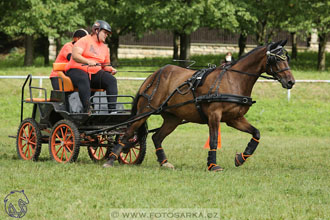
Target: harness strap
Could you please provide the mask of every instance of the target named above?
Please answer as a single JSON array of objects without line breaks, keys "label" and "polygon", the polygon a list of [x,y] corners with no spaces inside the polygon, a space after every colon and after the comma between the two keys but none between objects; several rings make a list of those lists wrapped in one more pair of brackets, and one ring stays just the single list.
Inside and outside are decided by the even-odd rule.
[{"label": "harness strap", "polygon": [[241,104],[250,106],[256,102],[254,101],[253,101],[251,97],[245,96],[236,95],[228,94],[209,94],[201,96],[200,96],[196,98],[196,102],[228,102]]},{"label": "harness strap", "polygon": [[[241,71],[233,69],[229,69],[227,70],[231,71],[247,75],[254,77],[259,77],[272,80],[278,80],[274,77],[271,77],[262,75],[258,75],[254,74]],[[284,69],[283,71],[285,71]]]}]

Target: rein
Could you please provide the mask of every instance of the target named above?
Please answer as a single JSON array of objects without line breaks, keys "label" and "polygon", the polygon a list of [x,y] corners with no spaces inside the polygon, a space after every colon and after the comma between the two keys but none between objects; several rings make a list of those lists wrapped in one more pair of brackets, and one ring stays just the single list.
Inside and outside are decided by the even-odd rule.
[{"label": "rein", "polygon": [[[231,71],[236,72],[242,74],[243,74],[254,77],[259,77],[271,80],[277,80],[277,78],[273,77],[266,76],[262,75],[259,75],[259,76],[256,74],[245,72],[239,70],[231,69],[226,69],[226,71]],[[286,70],[281,70],[284,71]]]}]

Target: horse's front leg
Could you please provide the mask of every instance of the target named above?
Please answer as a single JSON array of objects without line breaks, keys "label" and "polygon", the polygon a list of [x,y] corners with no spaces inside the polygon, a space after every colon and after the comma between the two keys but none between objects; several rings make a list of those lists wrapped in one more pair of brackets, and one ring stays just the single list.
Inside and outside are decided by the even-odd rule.
[{"label": "horse's front leg", "polygon": [[141,126],[143,125],[143,124],[147,119],[148,118],[144,118],[140,120],[133,123],[127,130],[122,139],[122,140],[119,139],[117,144],[113,147],[111,152],[109,156],[109,158],[107,162],[103,164],[103,168],[107,168],[112,167],[114,166],[114,162],[119,159],[118,158],[120,153],[124,147],[129,145],[130,144],[129,139],[133,137],[134,136],[134,132]]},{"label": "horse's front leg", "polygon": [[209,124],[208,122],[209,128],[209,133],[210,139],[209,143],[210,149],[208,153],[207,165],[209,171],[221,171],[224,169],[222,168],[216,164],[216,156],[218,141],[218,131],[219,129],[221,116],[218,114],[213,114],[209,116]]},{"label": "horse's front leg", "polygon": [[162,116],[164,120],[162,125],[160,128],[152,137],[154,144],[156,150],[157,160],[160,164],[162,167],[174,169],[174,166],[170,163],[169,163],[164,150],[162,147],[162,143],[165,138],[172,132],[176,129],[176,128],[182,121],[183,120],[171,114],[167,113],[162,113]]},{"label": "horse's front leg", "polygon": [[253,154],[259,144],[260,134],[259,130],[251,125],[246,119],[247,118],[243,117],[227,122],[227,125],[237,129],[244,132],[251,133],[252,137],[246,148],[244,152],[236,154],[235,159],[235,166],[241,166],[246,160],[248,158]]}]

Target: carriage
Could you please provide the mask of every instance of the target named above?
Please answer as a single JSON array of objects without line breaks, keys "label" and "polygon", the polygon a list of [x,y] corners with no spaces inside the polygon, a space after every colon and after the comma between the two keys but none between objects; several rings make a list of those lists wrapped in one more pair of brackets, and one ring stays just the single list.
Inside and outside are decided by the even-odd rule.
[{"label": "carriage", "polygon": [[[162,167],[174,168],[167,158],[162,145],[163,140],[182,123],[190,122],[208,125],[210,137],[207,165],[209,171],[223,171],[222,167],[217,165],[216,158],[218,138],[219,123],[224,122],[229,126],[252,135],[252,136],[243,153],[236,153],[234,160],[236,167],[243,165],[248,158],[252,156],[259,143],[260,137],[260,131],[248,122],[244,116],[254,102],[251,97],[253,87],[259,77],[279,81],[284,89],[291,89],[296,82],[289,67],[289,54],[284,48],[287,41],[284,40],[257,47],[236,61],[223,66],[199,70],[184,68],[173,65],[167,65],[156,71],[143,82],[133,102],[115,103],[119,106],[124,106],[131,103],[131,108],[118,108],[117,114],[109,114],[107,108],[103,114],[103,109],[99,107],[101,102],[94,102],[94,114],[79,113],[79,108],[71,101],[74,90],[69,79],[64,74],[60,74],[60,91],[52,91],[49,101],[45,90],[45,99],[37,100],[32,97],[32,89],[42,89],[31,86],[31,77],[27,78],[22,89],[22,104],[21,123],[17,136],[17,149],[19,157],[25,159],[37,159],[40,153],[42,143],[48,143],[51,157],[58,162],[65,162],[76,161],[80,146],[86,146],[92,159],[97,161],[103,158],[109,158],[103,167],[114,167],[114,161],[118,159],[121,163],[136,164],[142,163],[146,150],[146,137],[148,133],[155,131],[152,137],[158,162]],[[163,122],[160,128],[148,132],[146,121],[153,114],[161,115]],[[23,120],[23,103],[34,103],[32,118]],[[24,101],[24,87],[29,79],[30,98]],[[271,76],[263,76],[264,72]],[[66,84],[71,86],[66,89]],[[30,148],[34,150],[30,152]]]},{"label": "carriage", "polygon": [[[91,103],[93,107],[92,113],[83,113],[81,103],[76,88],[74,88],[69,77],[65,76],[62,71],[65,64],[54,64],[54,70],[59,71],[59,90],[52,90],[49,98],[47,98],[47,89],[32,86],[32,76],[28,75],[22,87],[21,106],[21,122],[18,129],[16,139],[16,147],[19,158],[26,160],[38,160],[43,144],[48,145],[50,156],[53,160],[60,163],[73,162],[77,160],[80,151],[80,147],[87,147],[88,154],[92,161],[97,162],[108,158],[112,148],[119,141],[129,125],[126,121],[130,118],[131,112],[131,107],[134,97],[127,95],[118,95],[117,99],[115,112],[110,113],[105,92],[99,89],[92,89]],[[119,162],[123,164],[141,164],[145,156],[146,150],[147,124],[145,123],[130,141],[130,146],[122,150],[118,158]],[[32,105],[32,116],[24,119],[25,105]],[[26,99],[24,93],[27,83],[29,93]],[[37,90],[41,94],[43,98],[35,98]]]}]

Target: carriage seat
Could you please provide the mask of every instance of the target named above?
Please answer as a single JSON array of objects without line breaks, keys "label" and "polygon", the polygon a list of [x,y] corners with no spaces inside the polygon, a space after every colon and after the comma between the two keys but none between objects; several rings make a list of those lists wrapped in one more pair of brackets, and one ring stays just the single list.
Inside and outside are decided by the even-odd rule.
[{"label": "carriage seat", "polygon": [[[79,89],[74,87],[70,78],[64,74],[65,68],[67,63],[53,63],[53,70],[58,72],[59,90],[62,91],[68,92],[79,91],[77,90]],[[105,90],[103,89],[99,89],[91,88],[91,92],[102,92]],[[62,82],[63,80],[63,84]]]}]

